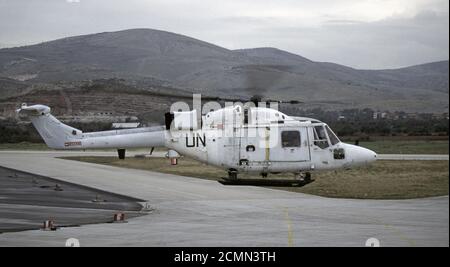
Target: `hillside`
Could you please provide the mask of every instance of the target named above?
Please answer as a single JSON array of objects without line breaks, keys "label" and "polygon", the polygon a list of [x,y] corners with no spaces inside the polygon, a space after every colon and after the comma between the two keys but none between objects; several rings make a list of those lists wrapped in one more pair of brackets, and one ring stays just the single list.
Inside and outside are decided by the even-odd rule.
[{"label": "hillside", "polygon": [[178,89],[215,96],[246,96],[256,94],[262,94],[268,97],[290,99],[302,99],[312,106],[319,106],[329,109],[341,109],[349,107],[428,112],[445,112],[448,108],[449,79],[448,68],[449,61],[438,62],[391,70],[359,70],[332,63],[315,62],[300,56],[274,48],[262,48],[230,50],[186,36],[162,31],[146,29],[129,30],[71,37],[24,47],[0,49],[0,99],[31,93],[37,87],[41,89],[47,86],[53,90],[59,83],[76,84],[72,86],[63,86],[64,90],[76,89],[77,82],[113,78],[124,79],[127,83],[136,84],[133,88],[149,90],[155,89],[169,91]]}]

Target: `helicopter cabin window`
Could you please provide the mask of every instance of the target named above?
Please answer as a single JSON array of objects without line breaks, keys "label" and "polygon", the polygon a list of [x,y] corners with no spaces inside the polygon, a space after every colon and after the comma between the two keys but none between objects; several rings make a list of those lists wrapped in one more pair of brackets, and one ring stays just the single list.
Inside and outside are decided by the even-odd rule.
[{"label": "helicopter cabin window", "polygon": [[314,134],[314,144],[322,149],[329,147],[328,139],[327,138],[324,127],[322,126],[316,126],[313,128]]},{"label": "helicopter cabin window", "polygon": [[291,147],[300,147],[301,142],[300,133],[299,131],[283,131],[281,134],[282,147],[284,148]]}]

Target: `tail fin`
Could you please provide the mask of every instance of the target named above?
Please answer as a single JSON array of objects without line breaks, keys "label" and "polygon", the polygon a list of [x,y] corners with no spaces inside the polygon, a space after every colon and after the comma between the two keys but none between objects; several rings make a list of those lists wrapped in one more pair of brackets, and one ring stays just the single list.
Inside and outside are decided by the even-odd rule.
[{"label": "tail fin", "polygon": [[68,144],[79,141],[82,137],[82,131],[76,129],[64,124],[50,114],[50,108],[46,106],[42,105],[38,105],[28,106],[26,104],[22,104],[21,108],[17,110],[18,115],[23,115],[29,118],[36,129],[44,140],[47,146],[54,149],[62,149],[67,148]]}]

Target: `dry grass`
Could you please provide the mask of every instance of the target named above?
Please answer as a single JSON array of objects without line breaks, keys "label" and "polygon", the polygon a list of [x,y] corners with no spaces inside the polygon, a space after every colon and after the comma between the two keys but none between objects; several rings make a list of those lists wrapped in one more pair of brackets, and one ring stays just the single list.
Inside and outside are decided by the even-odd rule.
[{"label": "dry grass", "polygon": [[360,142],[360,146],[368,148],[380,154],[449,154],[449,140],[376,140],[378,141],[366,142]]},{"label": "dry grass", "polygon": [[0,150],[34,150],[43,151],[52,150],[45,145],[47,144],[41,143],[35,143],[25,142],[22,142],[18,143],[0,143]]},{"label": "dry grass", "polygon": [[[276,189],[305,193],[329,197],[344,198],[379,199],[404,199],[448,195],[449,181],[449,167],[447,161],[379,161],[370,166],[357,168],[352,170],[344,170],[313,173],[314,182],[303,187],[276,187]],[[120,160],[114,157],[71,157],[66,159],[130,168],[141,169],[184,176],[196,177],[204,179],[217,180],[227,175],[225,171],[214,167],[203,164],[188,158],[181,159],[178,166],[171,166],[168,160],[163,158],[128,158],[124,160]],[[293,174],[281,174],[268,176],[272,178],[293,178]],[[241,175],[240,178],[261,178],[254,175]]]},{"label": "dry grass", "polygon": [[330,197],[349,198],[376,199],[399,199],[429,197],[434,196],[448,195],[449,189],[449,168],[448,161],[378,161],[370,166],[353,169],[319,173],[313,177],[317,180],[314,183],[294,191]]}]

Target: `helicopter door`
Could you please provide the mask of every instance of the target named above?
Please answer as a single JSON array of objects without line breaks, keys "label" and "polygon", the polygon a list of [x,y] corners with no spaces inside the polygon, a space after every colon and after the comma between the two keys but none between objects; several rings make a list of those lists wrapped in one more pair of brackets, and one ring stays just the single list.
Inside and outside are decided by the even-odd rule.
[{"label": "helicopter door", "polygon": [[299,127],[260,127],[258,128],[247,127],[241,128],[240,149],[240,159],[239,164],[244,166],[251,164],[253,166],[260,164],[264,165],[266,163],[270,161],[277,162],[286,162],[309,161],[311,159],[308,133],[306,127],[297,128]]},{"label": "helicopter door", "polygon": [[270,137],[272,145],[277,145],[270,149],[270,160],[273,161],[283,162],[302,161],[310,161],[311,159],[310,148],[309,143],[308,132],[306,127],[281,127],[276,129],[278,133],[271,132],[271,136]]},{"label": "helicopter door", "polygon": [[242,127],[240,130],[240,146],[239,161],[239,165],[244,166],[249,165],[250,162],[252,166],[263,164],[268,161],[268,156],[266,146],[266,139],[269,135],[269,129],[265,127]]}]

